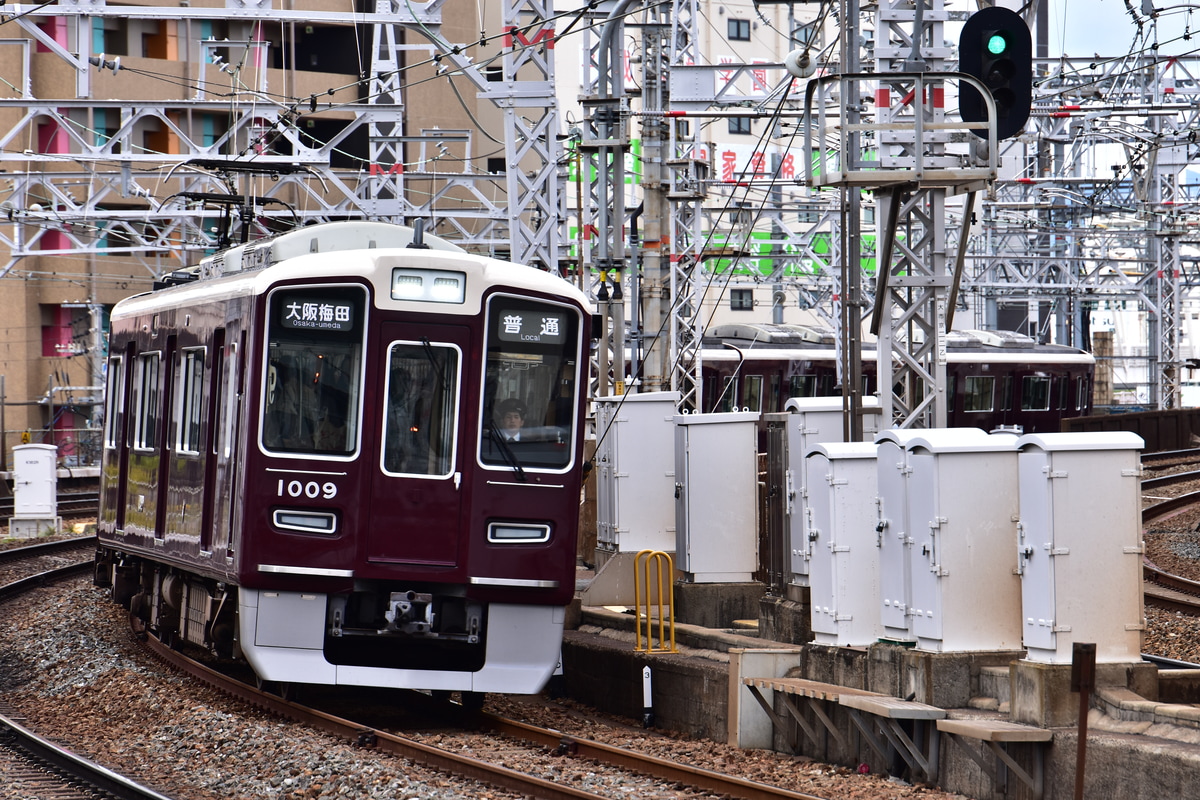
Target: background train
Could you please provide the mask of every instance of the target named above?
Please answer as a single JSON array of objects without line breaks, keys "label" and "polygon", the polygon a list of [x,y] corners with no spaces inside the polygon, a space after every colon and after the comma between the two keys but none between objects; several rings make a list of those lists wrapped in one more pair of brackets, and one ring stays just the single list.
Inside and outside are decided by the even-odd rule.
[{"label": "background train", "polygon": [[[948,409],[948,427],[978,427],[988,431],[1000,425],[1019,425],[1026,433],[1059,431],[1061,419],[1091,414],[1095,360],[1088,352],[1065,346],[1039,344],[1025,334],[1001,331],[952,331],[947,340],[947,390],[952,401]],[[834,332],[797,325],[741,324],[712,327],[704,341],[702,353],[703,412],[737,409],[766,412],[783,411],[787,398],[840,395]],[[877,393],[875,345],[863,345],[863,390],[866,397]]]},{"label": "background train", "polygon": [[[566,606],[573,596],[590,310],[583,293],[543,271],[475,256],[417,229],[379,223],[343,222],[305,228],[219,253],[166,288],[122,301],[112,315],[96,579],[163,639],[187,641],[224,655],[245,656],[262,681],[382,686],[477,693],[539,691],[557,664]],[[501,435],[506,423],[521,434],[514,442]]]}]

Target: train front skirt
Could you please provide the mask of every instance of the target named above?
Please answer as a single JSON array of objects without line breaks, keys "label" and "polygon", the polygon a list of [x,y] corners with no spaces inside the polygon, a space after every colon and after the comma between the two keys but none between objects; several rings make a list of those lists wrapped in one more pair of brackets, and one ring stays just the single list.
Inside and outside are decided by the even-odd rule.
[{"label": "train front skirt", "polygon": [[488,605],[484,665],[477,671],[429,670],[333,664],[325,656],[328,597],[324,594],[244,589],[239,590],[239,647],[259,677],[267,682],[354,685],[453,691],[534,694],[541,690],[557,666],[565,618],[564,607],[497,604]]}]

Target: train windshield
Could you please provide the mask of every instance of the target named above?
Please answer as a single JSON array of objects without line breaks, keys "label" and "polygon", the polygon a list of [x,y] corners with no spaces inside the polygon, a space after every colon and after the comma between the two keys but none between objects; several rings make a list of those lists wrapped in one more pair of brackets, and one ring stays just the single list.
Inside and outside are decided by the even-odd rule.
[{"label": "train windshield", "polygon": [[461,358],[457,346],[423,342],[395,342],[390,347],[386,393],[388,399],[384,424],[384,443],[383,466],[388,473],[428,476],[447,476],[453,472],[458,390]]},{"label": "train windshield", "polygon": [[577,313],[568,307],[497,294],[488,303],[486,356],[480,458],[483,464],[511,467],[519,475],[524,468],[564,469],[571,463],[575,425],[579,344],[579,321]]},{"label": "train windshield", "polygon": [[357,447],[365,300],[362,288],[324,286],[287,288],[275,291],[268,300],[269,315],[264,400],[262,412],[262,444],[269,451],[302,454],[344,456],[352,454]]}]

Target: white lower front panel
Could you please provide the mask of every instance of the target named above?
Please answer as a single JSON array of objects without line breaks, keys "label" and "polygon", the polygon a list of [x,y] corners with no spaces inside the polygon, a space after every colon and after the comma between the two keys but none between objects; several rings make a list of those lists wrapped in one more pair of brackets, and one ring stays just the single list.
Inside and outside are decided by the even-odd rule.
[{"label": "white lower front panel", "polygon": [[558,664],[565,614],[563,607],[493,604],[488,607],[485,666],[477,672],[399,669],[334,665],[325,659],[322,648],[325,629],[326,594],[239,590],[240,646],[248,661],[261,679],[282,682],[503,693],[532,694],[541,690]]}]

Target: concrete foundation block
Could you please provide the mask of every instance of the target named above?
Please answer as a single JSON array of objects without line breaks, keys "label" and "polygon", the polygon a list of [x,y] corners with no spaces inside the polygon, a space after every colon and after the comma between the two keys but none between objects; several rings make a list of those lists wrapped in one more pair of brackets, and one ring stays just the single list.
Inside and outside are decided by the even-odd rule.
[{"label": "concrete foundation block", "polygon": [[62,522],[60,517],[47,518],[39,517],[10,517],[9,522],[9,538],[36,538],[40,536],[57,534],[61,532]]},{"label": "concrete foundation block", "polygon": [[563,646],[564,689],[570,697],[604,711],[640,720],[643,707],[643,667],[650,666],[655,726],[720,741],[728,739],[728,700],[729,672],[727,663],[682,655],[656,656],[635,652],[631,634],[621,640],[592,636],[575,631],[565,631]]},{"label": "concrete foundation block", "polygon": [[[1045,728],[1074,726],[1079,722],[1079,693],[1071,691],[1071,664],[1047,664],[1021,659],[1012,666],[1012,697],[1010,712],[1013,721]],[[1140,663],[1104,663],[1096,665],[1096,683],[1098,687],[1123,687],[1150,702],[1158,702],[1158,685],[1157,668],[1150,664]]]},{"label": "concrete foundation block", "polygon": [[[807,600],[800,602],[791,599],[774,596],[765,596],[760,600],[758,619],[760,637],[766,640],[786,644],[802,645],[812,641],[811,610]],[[803,590],[807,593],[807,587],[794,587]]]},{"label": "concrete foundation block", "polygon": [[1005,667],[1018,659],[1024,654],[1020,651],[988,651],[936,653],[909,649],[904,654],[903,682],[899,696],[907,698],[911,696],[915,701],[944,708],[963,708],[969,705],[972,698],[980,694],[980,674],[983,667]]},{"label": "concrete foundation block", "polygon": [[1158,676],[1159,698],[1162,702],[1188,704],[1200,703],[1200,670],[1192,669],[1180,669],[1178,670],[1159,670]]},{"label": "concrete foundation block", "polygon": [[860,689],[868,689],[868,650],[864,648],[854,648],[819,645],[812,644],[806,648],[806,661],[803,668],[803,674],[793,676],[844,687]]},{"label": "concrete foundation block", "polygon": [[677,622],[715,629],[727,629],[733,627],[735,620],[758,618],[759,604],[766,591],[765,585],[758,582],[732,583],[691,583],[679,581],[674,585],[675,618]]}]

